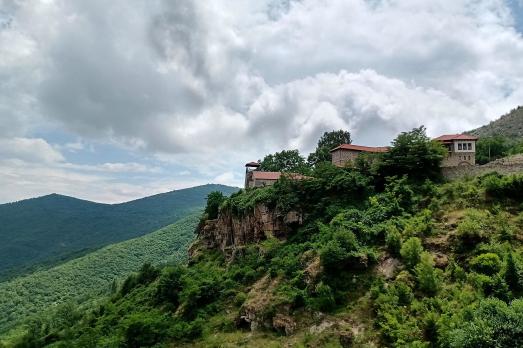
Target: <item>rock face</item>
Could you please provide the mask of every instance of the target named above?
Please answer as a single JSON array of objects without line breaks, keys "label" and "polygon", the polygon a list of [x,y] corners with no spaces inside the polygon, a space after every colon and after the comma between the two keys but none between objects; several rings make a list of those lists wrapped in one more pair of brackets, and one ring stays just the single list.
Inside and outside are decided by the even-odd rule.
[{"label": "rock face", "polygon": [[200,228],[199,235],[199,241],[204,248],[211,249],[219,249],[226,254],[232,254],[235,249],[251,243],[256,243],[264,240],[270,237],[275,237],[284,240],[293,227],[302,223],[302,215],[296,212],[290,212],[286,214],[282,214],[276,210],[271,210],[264,205],[259,204],[255,207],[251,213],[240,216],[235,216],[231,213],[226,211],[222,211],[217,220],[209,220]]}]

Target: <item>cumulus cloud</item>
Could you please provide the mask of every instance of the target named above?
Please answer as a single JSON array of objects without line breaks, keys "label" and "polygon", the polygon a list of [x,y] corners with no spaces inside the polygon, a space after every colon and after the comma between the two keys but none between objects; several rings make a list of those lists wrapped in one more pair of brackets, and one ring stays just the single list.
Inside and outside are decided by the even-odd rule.
[{"label": "cumulus cloud", "polygon": [[19,138],[8,138],[4,139],[0,139],[0,159],[14,159],[28,162],[47,163],[63,162],[64,158],[60,152],[56,150],[43,139]]},{"label": "cumulus cloud", "polygon": [[[351,131],[355,140],[367,145],[385,145],[399,132],[425,123],[431,135],[463,131],[483,124],[520,104],[523,97],[523,41],[513,10],[506,0],[437,0],[426,2],[415,0],[386,1],[382,0],[217,0],[212,2],[152,0],[127,1],[35,0],[6,1],[0,19],[0,135],[9,138],[37,138],[33,134],[44,128],[60,129],[82,140],[62,147],[67,153],[82,154],[84,144],[95,141],[121,147],[170,164],[183,164],[184,169],[209,179],[240,182],[239,177],[230,175],[243,161],[260,158],[263,154],[284,148],[297,148],[305,152],[310,151],[323,131],[345,128]],[[90,170],[147,172],[138,159],[134,165],[117,166],[91,165]]]}]

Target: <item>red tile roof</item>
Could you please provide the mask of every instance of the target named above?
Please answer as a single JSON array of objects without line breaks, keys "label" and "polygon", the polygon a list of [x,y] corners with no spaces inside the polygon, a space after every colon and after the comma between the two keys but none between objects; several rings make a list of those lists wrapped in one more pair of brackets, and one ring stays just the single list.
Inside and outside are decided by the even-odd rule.
[{"label": "red tile roof", "polygon": [[252,179],[255,180],[277,180],[283,175],[289,176],[290,178],[298,180],[306,178],[306,176],[300,174],[294,173],[269,172],[259,171],[252,171]]},{"label": "red tile roof", "polygon": [[390,151],[388,147],[372,147],[364,146],[349,144],[343,144],[331,150],[331,152],[342,149],[343,150],[349,150],[362,152],[375,153],[382,153]]},{"label": "red tile roof", "polygon": [[434,139],[434,140],[441,141],[463,140],[478,140],[478,137],[473,136],[465,134],[451,134],[447,135],[442,135]]}]

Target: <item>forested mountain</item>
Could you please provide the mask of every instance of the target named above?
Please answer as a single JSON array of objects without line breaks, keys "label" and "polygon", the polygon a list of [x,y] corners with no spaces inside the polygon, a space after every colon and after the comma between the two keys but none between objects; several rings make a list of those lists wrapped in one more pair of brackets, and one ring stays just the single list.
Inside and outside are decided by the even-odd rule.
[{"label": "forested mountain", "polygon": [[116,289],[121,279],[130,273],[136,271],[145,263],[157,264],[178,262],[186,259],[188,245],[194,240],[199,214],[193,214],[159,230],[140,237],[108,246],[81,257],[49,269],[35,272],[0,284],[0,335],[35,312],[44,311],[51,309],[60,304],[83,302],[87,300],[92,301],[103,295],[111,294],[111,285]]},{"label": "forested mountain", "polygon": [[37,265],[49,267],[58,262],[82,255],[96,248],[140,236],[172,223],[190,213],[202,208],[209,193],[217,190],[229,194],[238,189],[221,185],[205,185],[202,186],[174,191],[128,202],[114,205],[95,203],[55,194],[8,204],[0,204],[0,279],[9,275],[16,275]]},{"label": "forested mountain", "polygon": [[508,113],[502,116],[498,119],[489,123],[489,124],[470,131],[466,133],[468,133],[479,137],[483,137],[500,136],[510,138],[523,138],[523,107],[519,106]]},{"label": "forested mountain", "polygon": [[304,180],[293,180],[284,176],[272,186],[243,190],[227,198],[212,194],[203,216],[213,219],[200,223],[198,239],[190,248],[190,258],[187,264],[161,267],[144,266],[125,280],[114,294],[90,308],[70,306],[39,312],[38,318],[27,323],[5,343],[9,347],[365,347],[467,348],[486,347],[510,348],[523,346],[523,175],[502,176],[496,173],[449,182],[443,181],[437,170],[446,151],[426,137],[423,127],[398,135],[389,152],[357,160],[354,166],[336,167],[328,162],[314,162]]}]

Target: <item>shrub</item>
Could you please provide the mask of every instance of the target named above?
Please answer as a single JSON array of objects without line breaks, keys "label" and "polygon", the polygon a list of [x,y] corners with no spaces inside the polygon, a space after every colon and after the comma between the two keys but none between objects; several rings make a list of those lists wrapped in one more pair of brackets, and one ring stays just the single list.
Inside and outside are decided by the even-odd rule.
[{"label": "shrub", "polygon": [[222,205],[226,198],[220,191],[214,191],[210,193],[209,193],[207,197],[207,203],[204,212],[206,215],[207,219],[216,219],[218,216],[220,206]]},{"label": "shrub", "polygon": [[149,347],[154,345],[166,336],[168,325],[164,317],[157,313],[153,312],[154,313],[140,313],[134,314],[125,319],[124,338],[125,346],[131,348]]},{"label": "shrub", "polygon": [[[498,299],[487,299],[481,301],[478,307],[468,316],[470,320],[459,320],[455,322],[457,328],[449,332],[443,340],[445,346],[459,348],[482,348],[493,347],[506,348],[519,347],[523,346],[523,300],[515,300],[510,305]],[[466,310],[471,311],[468,307]]]},{"label": "shrub", "polygon": [[402,245],[400,252],[402,258],[404,262],[409,269],[413,269],[420,260],[423,249],[420,239],[416,237],[412,237],[405,241]]},{"label": "shrub", "polygon": [[330,286],[321,282],[315,286],[314,291],[313,307],[314,307],[322,311],[329,311],[335,308],[335,299],[332,290]]},{"label": "shrub", "polygon": [[182,278],[185,270],[181,267],[167,267],[162,270],[159,280],[157,288],[156,297],[158,301],[163,302],[167,302],[177,307],[179,303],[179,294],[183,287]]},{"label": "shrub", "polygon": [[473,209],[469,209],[466,213],[463,219],[459,224],[457,228],[457,236],[460,242],[460,246],[465,249],[473,247],[478,243],[487,241],[489,237],[489,232],[491,232],[488,223],[490,216],[489,212]]},{"label": "shrub", "polygon": [[394,226],[388,226],[386,233],[385,241],[388,248],[392,255],[398,255],[400,252],[402,242],[401,235],[397,228]]},{"label": "shrub", "polygon": [[504,275],[506,283],[508,284],[512,291],[516,292],[520,292],[523,288],[523,265],[519,256],[513,252],[509,252],[506,258],[506,267]]},{"label": "shrub", "polygon": [[420,261],[415,267],[415,272],[418,285],[421,291],[428,295],[432,296],[436,294],[441,286],[441,270],[435,269],[433,259],[429,252],[422,252]]},{"label": "shrub", "polygon": [[502,264],[501,260],[497,254],[491,253],[486,253],[475,257],[470,261],[470,265],[471,269],[479,273],[489,275],[493,275],[497,273],[501,270]]},{"label": "shrub", "polygon": [[486,193],[490,198],[505,200],[505,199],[512,200],[519,202],[523,202],[523,195],[520,193],[523,192],[523,175],[499,176],[492,175],[484,179],[484,184]]}]

